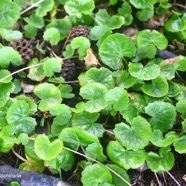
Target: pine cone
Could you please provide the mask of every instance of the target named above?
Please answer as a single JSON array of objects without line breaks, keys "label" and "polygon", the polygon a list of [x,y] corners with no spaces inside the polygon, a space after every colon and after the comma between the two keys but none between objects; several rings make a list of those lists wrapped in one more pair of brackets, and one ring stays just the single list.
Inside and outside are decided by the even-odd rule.
[{"label": "pine cone", "polygon": [[75,62],[75,61],[71,59],[68,59],[64,60],[64,61],[62,65],[62,74],[63,78],[67,81],[72,80],[75,78],[76,70],[75,65],[76,67]]},{"label": "pine cone", "polygon": [[13,42],[11,42],[10,41],[9,46],[14,48],[22,57],[23,61],[23,65],[24,64],[29,61],[32,57],[34,53],[33,48],[33,47],[29,41],[25,39],[20,39]]},{"label": "pine cone", "polygon": [[89,29],[87,26],[80,25],[78,26],[74,26],[69,33],[66,43],[66,44],[70,43],[73,39],[80,36],[87,37],[89,33],[90,30]]}]

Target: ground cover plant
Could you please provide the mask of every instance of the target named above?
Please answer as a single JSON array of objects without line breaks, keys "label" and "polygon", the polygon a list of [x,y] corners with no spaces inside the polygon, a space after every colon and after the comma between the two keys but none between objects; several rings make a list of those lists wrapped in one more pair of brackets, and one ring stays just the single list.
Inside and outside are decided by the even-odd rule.
[{"label": "ground cover plant", "polygon": [[[1,160],[0,175],[19,173],[20,169],[21,179],[9,176],[0,179],[0,184],[21,185],[56,185],[60,179],[71,185],[97,186],[158,185],[186,185],[186,167],[185,163],[186,143],[186,73],[186,52],[185,48],[186,34],[186,7],[182,1],[154,0],[56,0],[0,0],[0,156]],[[46,183],[42,182],[42,176]]]}]

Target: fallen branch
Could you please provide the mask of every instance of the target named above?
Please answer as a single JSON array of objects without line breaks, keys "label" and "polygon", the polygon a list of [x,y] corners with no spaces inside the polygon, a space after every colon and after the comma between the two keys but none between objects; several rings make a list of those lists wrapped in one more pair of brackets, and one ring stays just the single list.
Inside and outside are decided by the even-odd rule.
[{"label": "fallen branch", "polygon": [[32,172],[15,169],[8,165],[4,165],[0,166],[0,183],[3,184],[7,184],[13,181],[17,181],[22,186],[60,186],[70,186],[69,184],[62,181],[58,178],[51,176],[46,175],[41,173],[36,172]]}]

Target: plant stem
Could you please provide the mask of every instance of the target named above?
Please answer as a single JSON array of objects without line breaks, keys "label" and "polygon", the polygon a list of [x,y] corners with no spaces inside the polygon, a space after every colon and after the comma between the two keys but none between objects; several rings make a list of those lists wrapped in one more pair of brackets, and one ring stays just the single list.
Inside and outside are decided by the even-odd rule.
[{"label": "plant stem", "polygon": [[167,173],[174,181],[178,186],[182,186],[180,184],[168,170]]},{"label": "plant stem", "polygon": [[12,146],[12,151],[16,157],[17,157],[23,161],[24,162],[28,161],[22,157],[17,153],[13,147]]},{"label": "plant stem", "polygon": [[45,0],[41,0],[32,5],[27,8],[21,12],[21,16],[22,15],[27,12],[33,8],[38,6],[38,5],[44,1]]},{"label": "plant stem", "polygon": [[32,68],[43,65],[44,63],[45,62],[38,64],[37,64],[23,68],[8,75],[0,79],[0,83],[4,80],[12,76],[13,75],[28,69]]},{"label": "plant stem", "polygon": [[156,173],[154,173],[154,174],[159,185],[160,186],[162,186],[161,182],[160,182],[158,177]]},{"label": "plant stem", "polygon": [[186,9],[186,6],[181,4],[175,3],[174,3],[171,5],[176,6]]},{"label": "plant stem", "polygon": [[99,164],[103,165],[114,174],[117,176],[124,182],[129,186],[133,186],[119,174],[110,168],[106,165],[105,165],[98,161],[94,159],[83,154],[78,152],[66,147],[63,147],[63,149],[67,150],[74,153],[84,157],[90,160]]}]

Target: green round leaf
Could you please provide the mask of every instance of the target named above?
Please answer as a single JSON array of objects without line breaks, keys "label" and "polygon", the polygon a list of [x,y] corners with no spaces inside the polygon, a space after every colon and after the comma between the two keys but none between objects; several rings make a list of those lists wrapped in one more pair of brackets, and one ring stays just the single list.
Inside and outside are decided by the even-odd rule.
[{"label": "green round leaf", "polygon": [[29,142],[29,138],[27,134],[23,133],[21,133],[18,137],[17,139],[19,142],[20,143],[23,145],[25,145]]},{"label": "green round leaf", "polygon": [[116,124],[116,126],[114,130],[114,133],[117,140],[124,146],[128,149],[137,150],[142,149],[149,144],[150,139],[152,132],[150,124],[145,119],[140,116],[139,116],[135,118],[134,118],[131,124],[131,126],[124,124],[125,123]]},{"label": "green round leaf", "polygon": [[61,65],[59,59],[55,58],[50,58],[46,60],[43,65],[44,75],[48,76],[46,77],[51,77],[53,76],[55,72],[60,72],[61,70]]},{"label": "green round leaf", "polygon": [[44,26],[44,22],[43,18],[38,16],[34,14],[33,14],[29,17],[24,18],[25,21],[31,26],[35,28],[42,28]]},{"label": "green round leaf", "polygon": [[100,83],[104,85],[108,88],[112,88],[114,85],[114,80],[112,74],[112,72],[106,68],[99,68],[101,69],[94,68],[90,68],[86,73],[86,75],[85,75],[87,83],[94,82]]},{"label": "green round leaf", "polygon": [[45,166],[52,168],[52,172],[58,173],[60,169],[61,168],[66,171],[70,170],[72,167],[74,163],[74,154],[71,152],[64,149],[63,149],[57,157],[53,159],[49,160],[45,160]]},{"label": "green round leaf", "polygon": [[184,31],[186,28],[185,23],[186,25],[186,17],[184,14],[183,17],[179,17],[179,16],[174,14],[174,15],[171,16],[168,20],[168,22],[167,20],[164,26],[165,28],[168,32],[173,32],[173,33],[181,31]]},{"label": "green round leaf", "polygon": [[153,152],[149,152],[147,155],[147,163],[150,169],[154,172],[166,172],[172,169],[172,168],[174,164],[174,156],[172,152],[171,151],[170,147],[164,147],[166,148],[162,148],[159,150],[159,154]]},{"label": "green round leaf", "polygon": [[92,164],[94,165],[90,165],[85,168],[82,172],[82,176],[81,180],[84,186],[88,186],[92,185],[93,186],[97,186],[101,184],[101,185],[105,183],[112,183],[112,176],[110,172],[104,165],[98,164]]},{"label": "green round leaf", "polygon": [[151,18],[153,17],[154,13],[154,9],[152,8],[148,8],[150,9],[145,9],[139,10],[136,14],[136,15],[139,20],[143,22],[147,21]]},{"label": "green round leaf", "polygon": [[186,135],[185,135],[183,136],[182,136],[178,138],[177,139],[173,144],[173,145],[175,149],[175,151],[176,151],[181,154],[185,154],[186,152]]},{"label": "green round leaf", "polygon": [[[29,69],[29,73],[28,73],[27,77],[34,81],[39,81],[39,82],[45,78],[43,67],[42,65],[38,66],[37,66]],[[33,58],[29,63],[28,67],[29,66],[35,65],[38,64],[42,64],[40,63],[45,62],[45,60],[38,61],[38,60],[37,58]]]},{"label": "green round leaf", "polygon": [[94,26],[90,31],[89,36],[91,40],[95,40],[96,41],[101,39],[102,38],[107,36],[111,34],[111,30],[108,26],[102,25],[97,25],[99,26]]},{"label": "green round leaf", "polygon": [[136,78],[132,76],[125,70],[124,70],[120,72],[120,87],[127,88],[132,87],[135,83],[137,80]]},{"label": "green round leaf", "polygon": [[176,133],[173,131],[169,131],[171,132],[166,133],[165,137],[163,137],[163,133],[159,130],[154,130],[151,137],[151,141],[155,146],[162,147],[166,147],[170,145],[175,141],[176,137]]},{"label": "green round leaf", "polygon": [[85,55],[86,57],[87,51],[90,47],[90,42],[87,38],[80,36],[81,37],[77,37],[72,40],[71,43],[66,46],[66,51],[63,52],[63,54],[65,58],[69,58],[73,56],[76,49],[77,49],[78,55],[79,53],[79,58],[80,60],[84,59]]},{"label": "green round leaf", "polygon": [[114,70],[121,69],[119,68],[123,67],[122,58],[125,57],[132,57],[135,55],[136,49],[134,44],[133,41],[123,34],[119,34],[115,33],[117,34],[110,35],[103,41],[99,47],[99,55],[103,64]]},{"label": "green round leaf", "polygon": [[145,66],[145,67],[140,63],[129,63],[129,71],[131,75],[139,79],[144,80],[149,80],[154,79],[159,75],[160,71],[160,69],[158,65],[156,64],[150,63]]},{"label": "green round leaf", "polygon": [[176,61],[175,63],[176,65],[176,69],[179,71],[184,71],[182,72],[186,71],[186,57],[185,56],[181,56],[181,54]]},{"label": "green round leaf", "polygon": [[5,39],[8,41],[14,41],[22,38],[23,36],[22,32],[16,30],[12,30],[3,28],[0,28],[0,35]]},{"label": "green round leaf", "polygon": [[28,103],[27,103],[23,100],[19,100],[17,101],[11,105],[7,112],[7,113],[6,117],[8,124],[15,125],[16,127],[17,132],[22,132],[28,134],[29,134],[33,131],[34,131],[36,124],[37,124],[35,119],[31,117],[28,117],[28,116],[30,112],[30,107]]},{"label": "green round leaf", "polygon": [[72,119],[72,126],[76,128],[82,129],[92,134],[93,134],[98,137],[102,137],[104,132],[105,131],[103,126],[102,124],[96,123],[95,122],[98,118],[101,115],[97,113],[91,113],[84,111],[83,111],[79,113],[74,113]]},{"label": "green round leaf", "polygon": [[123,16],[117,15],[110,16],[107,11],[106,9],[100,9],[95,15],[95,20],[96,24],[101,25],[105,25],[111,29],[111,30],[119,28],[125,23],[125,20]]},{"label": "green round leaf", "polygon": [[89,157],[94,158],[92,159],[96,159],[101,162],[107,161],[106,160],[107,158],[106,157],[103,153],[103,148],[100,143],[92,143],[91,145],[90,143],[86,149],[86,150],[85,154]]},{"label": "green round leaf", "polygon": [[27,156],[27,161],[23,163],[22,162],[19,166],[19,169],[22,170],[34,172],[41,172],[41,173],[45,170],[45,166],[43,165],[43,161],[39,160],[34,160],[28,157]]},{"label": "green round leaf", "polygon": [[153,129],[158,129],[163,132],[165,132],[172,128],[176,120],[176,110],[174,106],[169,103],[164,102],[160,101],[156,101],[156,102],[151,103],[146,106],[148,107],[145,107],[145,113],[151,116],[150,123],[151,124]]},{"label": "green round leaf", "polygon": [[120,87],[116,87],[114,88],[109,90],[105,95],[105,99],[109,104],[113,104],[113,108],[118,111],[123,111],[126,107],[129,101],[129,100],[128,96],[127,91]]},{"label": "green round leaf", "polygon": [[[26,145],[24,145],[25,152],[26,156],[27,156],[34,160],[38,161],[42,160],[36,155],[34,148],[34,145],[35,141],[34,140],[30,140]],[[32,136],[31,137],[35,139],[37,137],[36,134]]]},{"label": "green round leaf", "polygon": [[57,139],[52,142],[50,142],[49,138],[44,134],[40,134],[36,137],[34,147],[35,152],[39,158],[43,159],[44,160],[50,160],[58,156],[58,155],[61,151],[63,146],[63,143],[58,139]]},{"label": "green round leaf", "polygon": [[122,146],[119,142],[115,141],[110,141],[107,147],[107,153],[110,159],[117,164],[126,169],[130,169],[130,168],[134,169],[138,168],[144,164],[146,158],[146,154],[144,150],[139,150],[135,151],[131,150],[128,150],[123,147]]},{"label": "green round leaf", "polygon": [[62,19],[61,18],[59,19],[53,19],[52,22],[51,22],[46,26],[47,30],[49,28],[53,28],[51,27],[57,28],[60,33],[61,40],[66,38],[69,32],[72,27],[72,24],[70,18],[67,16]]},{"label": "green round leaf", "polygon": [[54,107],[50,110],[50,114],[54,116],[56,116],[53,120],[53,122],[51,128],[51,133],[56,136],[58,136],[60,132],[61,132],[63,128],[67,127],[71,118],[72,115],[71,112],[70,108],[66,105],[65,104],[61,104],[59,105],[58,105]]},{"label": "green round leaf", "polygon": [[154,58],[157,52],[157,50],[154,44],[146,44],[148,45],[138,46],[137,51],[137,53],[135,61],[137,62],[141,60],[142,59],[147,58],[151,59]]},{"label": "green round leaf", "polygon": [[36,37],[37,33],[37,28],[31,25],[32,24],[28,24],[24,26],[25,34],[25,36],[29,38],[33,38]]},{"label": "green round leaf", "polygon": [[8,83],[0,83],[0,107],[6,106],[5,105],[9,99],[10,93],[11,92],[13,92],[15,87],[14,88],[14,84],[12,82]]},{"label": "green round leaf", "polygon": [[10,152],[10,150],[14,145],[17,141],[17,139],[11,137],[3,136],[0,134],[0,152],[3,153],[7,153],[9,150]]},{"label": "green round leaf", "polygon": [[15,3],[10,0],[1,0],[0,3],[0,27],[9,28],[13,27],[13,26],[19,18],[20,16],[20,11],[19,7]]},{"label": "green round leaf", "polygon": [[85,99],[90,100],[85,103],[85,110],[92,113],[94,112],[98,112],[102,109],[103,109],[107,106],[107,102],[104,100],[104,96],[107,91],[107,88],[103,85],[99,83],[89,83],[82,87],[81,87],[80,91],[80,95]]},{"label": "green round leaf", "polygon": [[89,144],[96,142],[99,142],[98,138],[94,135],[89,133],[84,130],[79,129],[75,128],[66,128],[64,129],[63,129],[59,136],[59,140],[60,139],[68,146],[74,149],[75,150],[77,150],[79,146],[79,145],[86,146]]},{"label": "green round leaf", "polygon": [[153,44],[158,48],[161,50],[163,50],[167,47],[168,43],[168,41],[164,35],[159,32],[155,30],[151,31],[152,30],[144,30],[140,31],[137,35],[137,46],[141,47],[142,46],[149,44]]},{"label": "green round leaf", "polygon": [[6,47],[8,46],[1,48],[0,49],[0,67],[5,68],[7,68],[9,65],[10,61],[11,61],[13,65],[18,66],[22,64],[22,58],[20,54],[14,49],[11,47]]},{"label": "green round leaf", "polygon": [[154,3],[156,2],[153,0],[130,0],[130,2],[135,8],[139,9],[152,8]]},{"label": "green round leaf", "polygon": [[152,80],[152,84],[146,84],[142,85],[142,87],[141,88],[144,93],[152,97],[158,97],[156,98],[162,97],[168,94],[169,88],[168,82],[167,81],[165,77],[163,76],[160,76],[156,77],[156,78]]},{"label": "green round leaf", "polygon": [[54,6],[54,1],[52,0],[43,0],[43,2],[39,4],[38,8],[36,10],[36,15],[40,17],[43,17],[47,15],[47,12],[52,11],[52,10]]},{"label": "green round leaf", "polygon": [[176,110],[182,114],[183,118],[186,118],[186,100],[179,100],[176,104]]},{"label": "green round leaf", "polygon": [[95,7],[94,2],[93,0],[70,0],[72,1],[68,1],[66,2],[64,7],[66,11],[69,15],[75,15],[80,17],[83,14],[87,14],[87,15],[91,14]]},{"label": "green round leaf", "polygon": [[57,28],[49,28],[45,31],[43,36],[44,40],[48,41],[53,45],[57,45],[60,40],[60,33]]},{"label": "green round leaf", "polygon": [[186,133],[186,119],[184,119],[184,121],[182,123],[182,127],[185,133]]},{"label": "green round leaf", "polygon": [[121,7],[121,8],[118,9],[118,14],[123,16],[125,18],[125,22],[124,25],[127,26],[131,24],[133,20],[132,9],[131,5],[127,2],[125,0],[125,3],[124,1]]},{"label": "green round leaf", "polygon": [[[9,75],[10,73],[10,71],[6,70],[0,70],[0,79],[5,77]],[[3,83],[7,83],[11,82],[12,78],[12,76],[11,76],[7,78],[0,82]]]},{"label": "green round leaf", "polygon": [[34,92],[41,100],[39,104],[39,107],[38,108],[42,111],[50,110],[53,107],[61,103],[62,99],[61,97],[61,93],[60,91],[55,85],[47,83],[44,83],[37,85],[34,90]]},{"label": "green round leaf", "polygon": [[16,99],[19,100],[24,100],[27,104],[28,102],[30,110],[29,115],[30,115],[34,114],[37,110],[37,106],[35,102],[32,98],[29,97],[24,95],[19,95],[21,96],[17,96]]}]

